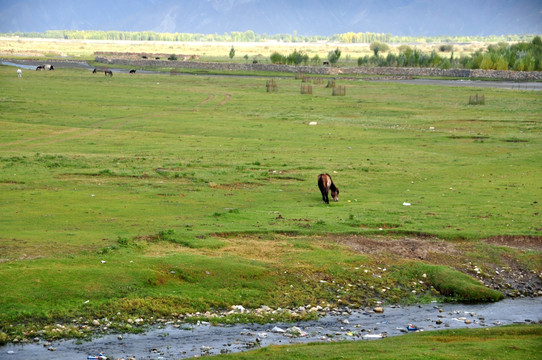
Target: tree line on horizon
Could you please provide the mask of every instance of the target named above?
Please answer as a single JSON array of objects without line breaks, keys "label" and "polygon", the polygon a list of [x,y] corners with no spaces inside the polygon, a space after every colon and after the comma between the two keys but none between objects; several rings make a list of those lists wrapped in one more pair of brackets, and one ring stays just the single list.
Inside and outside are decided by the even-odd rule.
[{"label": "tree line on horizon", "polygon": [[78,40],[103,40],[160,41],[187,42],[195,41],[206,42],[255,42],[272,41],[305,43],[322,41],[343,43],[347,44],[380,42],[389,43],[459,43],[482,42],[507,42],[530,41],[535,35],[522,34],[478,36],[396,36],[388,33],[351,32],[336,34],[331,36],[313,35],[298,35],[296,31],[291,34],[258,34],[251,30],[243,32],[235,31],[221,34],[183,33],[165,33],[149,31],[132,32],[124,31],[73,30],[50,30],[43,32],[12,32],[0,34],[4,36],[14,36],[30,38],[44,38]]},{"label": "tree line on horizon", "polygon": [[[429,54],[405,44],[398,47],[398,54],[389,52],[389,45],[379,42],[371,42],[370,47],[374,54],[370,56],[359,57],[357,62],[358,66],[403,67],[425,67],[447,69],[453,68],[460,69],[506,70],[525,71],[542,71],[542,40],[541,36],[536,36],[529,42],[521,42],[510,44],[503,42],[489,45],[485,51],[479,50],[468,56],[454,57],[453,45],[441,45],[437,50],[432,50]],[[311,58],[305,53],[296,49],[287,56],[274,51],[269,60],[274,64],[305,65],[317,65],[321,62],[318,54]],[[338,47],[337,49],[328,53],[328,61],[332,66],[336,64],[342,54]],[[380,55],[387,52],[386,56]]]},{"label": "tree line on horizon", "polygon": [[484,50],[479,50],[468,56],[454,57],[453,45],[441,45],[438,51],[433,50],[429,53],[425,53],[415,48],[405,45],[398,46],[398,54],[388,52],[387,56],[380,56],[381,51],[386,53],[389,49],[386,43],[373,42],[370,46],[375,55],[358,58],[358,66],[416,67],[429,67],[445,69],[453,68],[495,70],[534,71],[542,71],[542,40],[541,36],[535,36],[531,41],[514,43],[500,42],[496,44],[491,44]]}]

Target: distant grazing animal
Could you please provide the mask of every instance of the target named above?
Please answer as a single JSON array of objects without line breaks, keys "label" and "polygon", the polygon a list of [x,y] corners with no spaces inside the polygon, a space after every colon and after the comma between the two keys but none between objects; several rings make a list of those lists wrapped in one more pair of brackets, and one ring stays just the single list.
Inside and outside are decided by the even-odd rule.
[{"label": "distant grazing animal", "polygon": [[135,74],[136,72],[136,70],[134,69],[132,69],[128,72],[131,74]]},{"label": "distant grazing animal", "polygon": [[112,77],[113,75],[112,71],[110,70],[105,70],[104,72],[106,77],[108,75]]},{"label": "distant grazing animal", "polygon": [[338,201],[339,190],[334,184],[329,174],[319,174],[318,177],[318,186],[322,194],[322,199],[324,203],[329,204],[328,192],[331,191],[331,195],[334,201]]},{"label": "distant grazing animal", "polygon": [[54,66],[49,64],[44,64],[46,65],[39,65],[36,67],[36,71],[47,70],[54,70]]},{"label": "distant grazing animal", "polygon": [[17,75],[19,78],[22,77],[22,70],[21,69],[17,69]]}]

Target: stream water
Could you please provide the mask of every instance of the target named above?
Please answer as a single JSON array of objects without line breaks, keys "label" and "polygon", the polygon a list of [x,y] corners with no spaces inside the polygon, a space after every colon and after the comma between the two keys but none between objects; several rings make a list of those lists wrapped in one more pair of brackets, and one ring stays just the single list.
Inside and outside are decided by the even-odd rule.
[{"label": "stream water", "polygon": [[134,357],[139,360],[143,359],[156,360],[192,358],[196,356],[245,351],[261,346],[316,342],[326,342],[346,340],[359,341],[377,339],[409,333],[408,326],[413,325],[421,331],[427,331],[441,329],[474,328],[505,325],[542,322],[542,297],[534,298],[507,299],[496,303],[484,304],[432,304],[405,307],[395,306],[385,307],[382,314],[361,310],[326,316],[314,321],[293,323],[257,324],[245,324],[222,326],[213,326],[207,323],[175,325],[171,324],[158,327],[149,327],[144,334],[124,334],[120,340],[118,334],[102,336],[91,341],[80,342],[72,340],[55,341],[51,344],[41,342],[26,344],[10,344],[0,347],[0,359],[20,360],[25,359],[86,359],[88,355],[97,356],[100,352],[113,359]]}]

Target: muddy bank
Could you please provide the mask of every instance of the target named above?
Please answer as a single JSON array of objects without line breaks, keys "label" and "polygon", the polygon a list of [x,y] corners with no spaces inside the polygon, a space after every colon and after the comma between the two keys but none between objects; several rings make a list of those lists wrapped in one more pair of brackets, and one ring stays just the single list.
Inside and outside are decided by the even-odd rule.
[{"label": "muddy bank", "polygon": [[[393,259],[421,260],[433,264],[445,264],[471,276],[490,288],[497,290],[509,297],[521,297],[526,296],[533,297],[542,296],[542,273],[528,269],[514,258],[504,255],[494,259],[479,260],[476,264],[463,255],[477,244],[469,241],[460,241],[450,242],[427,236],[423,238],[415,237],[393,238],[370,236],[349,235],[329,237],[339,244],[349,247],[354,251],[361,254],[370,254],[383,262]],[[494,245],[510,247],[525,254],[530,251],[537,252],[542,251],[542,238],[538,236],[496,236],[491,238],[482,240],[482,242]]]},{"label": "muddy bank", "polygon": [[334,311],[316,321],[292,323],[279,323],[263,325],[253,324],[245,324],[226,326],[212,326],[205,322],[192,325],[180,322],[169,322],[157,327],[147,327],[145,334],[108,335],[86,342],[78,342],[73,340],[49,342],[45,339],[37,338],[30,344],[10,344],[0,348],[0,358],[17,360],[28,359],[85,359],[89,355],[97,355],[101,352],[111,359],[127,358],[134,357],[138,359],[171,359],[192,358],[197,356],[244,351],[258,347],[314,342],[353,341],[373,340],[410,333],[409,325],[421,332],[442,329],[473,328],[525,323],[542,323],[542,298],[538,298],[508,299],[497,303],[468,305],[460,304],[432,304],[406,307],[396,306],[384,307],[382,313],[376,313],[373,309],[359,310],[342,309]]}]

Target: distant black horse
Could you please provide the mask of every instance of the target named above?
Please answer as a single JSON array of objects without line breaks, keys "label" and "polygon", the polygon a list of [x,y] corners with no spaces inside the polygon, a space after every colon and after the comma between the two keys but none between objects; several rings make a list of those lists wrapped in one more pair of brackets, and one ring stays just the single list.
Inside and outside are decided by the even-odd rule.
[{"label": "distant black horse", "polygon": [[36,67],[36,71],[47,70],[54,70],[54,66],[49,64],[44,64],[46,65],[39,65]]},{"label": "distant black horse", "polygon": [[128,72],[131,74],[135,74],[136,72],[136,70],[134,69],[132,69]]},{"label": "distant black horse", "polygon": [[339,190],[334,184],[329,174],[319,174],[318,177],[318,186],[322,194],[322,199],[324,203],[329,204],[328,192],[331,191],[331,195],[334,201],[338,201]]},{"label": "distant black horse", "polygon": [[112,77],[113,75],[112,71],[110,70],[105,70],[104,72],[106,77],[108,75]]}]

